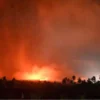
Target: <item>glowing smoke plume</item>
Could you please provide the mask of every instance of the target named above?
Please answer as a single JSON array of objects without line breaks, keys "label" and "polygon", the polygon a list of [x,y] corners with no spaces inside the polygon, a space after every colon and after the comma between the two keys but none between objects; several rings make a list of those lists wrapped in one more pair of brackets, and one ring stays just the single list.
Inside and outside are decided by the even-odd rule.
[{"label": "glowing smoke plume", "polygon": [[[72,76],[73,74],[77,75],[88,76],[90,76],[85,73],[88,73],[87,67],[91,69],[91,65],[90,67],[87,62],[91,59],[100,54],[100,47],[99,49],[100,43],[100,33],[99,35],[100,30],[99,25],[100,27],[100,13],[99,15],[100,8],[100,4],[99,0],[1,0],[0,7],[1,12],[0,13],[1,14],[0,21],[0,65],[1,75],[5,75],[9,78],[13,78],[12,77],[25,72],[30,72],[33,68],[34,70],[33,65],[35,64],[39,66],[39,71],[44,70],[52,69],[56,76],[58,73],[59,79],[60,79],[65,76]],[[55,66],[48,66],[52,64],[57,64],[56,68],[58,69],[56,71],[54,67]],[[94,69],[99,69],[99,68],[95,62]],[[84,59],[86,59],[86,63],[84,68],[83,65]],[[45,65],[47,65],[46,69],[41,67]],[[90,55],[89,52],[93,52]],[[99,59],[99,57],[96,58]]]}]

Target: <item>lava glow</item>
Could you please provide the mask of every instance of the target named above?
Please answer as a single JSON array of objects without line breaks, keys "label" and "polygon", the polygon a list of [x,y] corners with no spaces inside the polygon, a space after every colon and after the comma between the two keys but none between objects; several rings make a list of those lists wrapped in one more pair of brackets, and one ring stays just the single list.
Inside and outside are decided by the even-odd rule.
[{"label": "lava glow", "polygon": [[[32,67],[32,70],[28,72],[27,70],[27,72],[23,72],[17,73],[16,77],[18,78],[16,79],[27,80],[34,80],[47,81],[55,81],[57,78],[57,74],[56,70],[47,66],[44,66],[40,67],[36,65]],[[20,76],[22,77],[19,77]]]}]

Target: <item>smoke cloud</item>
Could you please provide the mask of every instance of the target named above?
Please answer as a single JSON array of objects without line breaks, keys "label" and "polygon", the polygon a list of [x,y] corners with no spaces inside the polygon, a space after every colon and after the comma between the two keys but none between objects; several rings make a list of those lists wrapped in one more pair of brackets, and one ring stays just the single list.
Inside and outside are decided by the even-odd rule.
[{"label": "smoke cloud", "polygon": [[98,0],[1,0],[0,3],[0,68],[1,76],[5,75],[9,78],[11,78],[17,73],[25,71],[30,71],[33,65],[36,64],[40,66],[45,65],[49,65],[54,64],[58,65],[56,66],[58,73],[60,70],[60,77],[76,75],[87,76],[88,71],[94,66],[93,70],[96,69],[100,69],[97,65],[99,60],[100,50],[99,45],[100,47],[100,33],[99,35],[100,30],[99,25],[100,27],[100,1]]}]

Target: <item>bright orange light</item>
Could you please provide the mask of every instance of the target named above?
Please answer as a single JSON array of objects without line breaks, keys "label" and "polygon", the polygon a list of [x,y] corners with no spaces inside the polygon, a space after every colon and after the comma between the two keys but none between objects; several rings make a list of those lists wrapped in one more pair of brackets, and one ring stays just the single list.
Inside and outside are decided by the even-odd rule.
[{"label": "bright orange light", "polygon": [[48,68],[40,68],[37,66],[33,66],[32,72],[24,74],[25,79],[32,80],[49,80],[50,76],[51,73],[49,72]]},{"label": "bright orange light", "polygon": [[[31,72],[25,72],[17,74],[18,79],[21,78],[19,79],[28,80],[35,80],[46,81],[44,80],[49,81],[55,81],[57,78],[57,71],[55,69],[51,68],[49,67],[51,66],[44,66],[40,67],[36,65],[34,66],[33,67]],[[20,74],[21,77],[19,77]]]}]

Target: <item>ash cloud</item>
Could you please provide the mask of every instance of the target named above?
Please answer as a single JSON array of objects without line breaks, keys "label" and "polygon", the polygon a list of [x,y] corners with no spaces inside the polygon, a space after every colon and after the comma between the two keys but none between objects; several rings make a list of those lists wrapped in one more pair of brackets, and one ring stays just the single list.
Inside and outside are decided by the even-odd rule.
[{"label": "ash cloud", "polygon": [[[79,68],[81,68],[81,64],[79,67],[79,63],[83,61],[79,58],[89,58],[85,60],[88,62],[90,58],[87,57],[88,53],[84,53],[84,55],[83,56],[83,52],[91,51],[95,54],[94,52],[99,51],[100,41],[99,36],[100,38],[100,33],[99,35],[100,30],[99,25],[100,27],[100,13],[99,15],[100,8],[100,4],[99,0],[45,0],[13,0],[1,0],[2,5],[0,5],[0,11],[1,9],[0,18],[0,22],[1,20],[0,27],[0,69],[2,73],[2,75],[6,75],[9,77],[13,76],[17,72],[31,69],[28,67],[34,64],[50,64],[54,63],[58,64],[59,71],[60,70],[66,69],[66,71],[62,76],[66,75],[77,74],[75,75],[81,74],[80,72]],[[79,61],[76,63],[74,63],[74,60]],[[85,75],[85,72],[82,74]],[[98,52],[99,56],[100,52]],[[88,67],[88,63],[86,66]],[[90,56],[94,57],[93,55]],[[67,66],[65,67],[62,66]],[[88,69],[83,69],[86,70]]]}]

